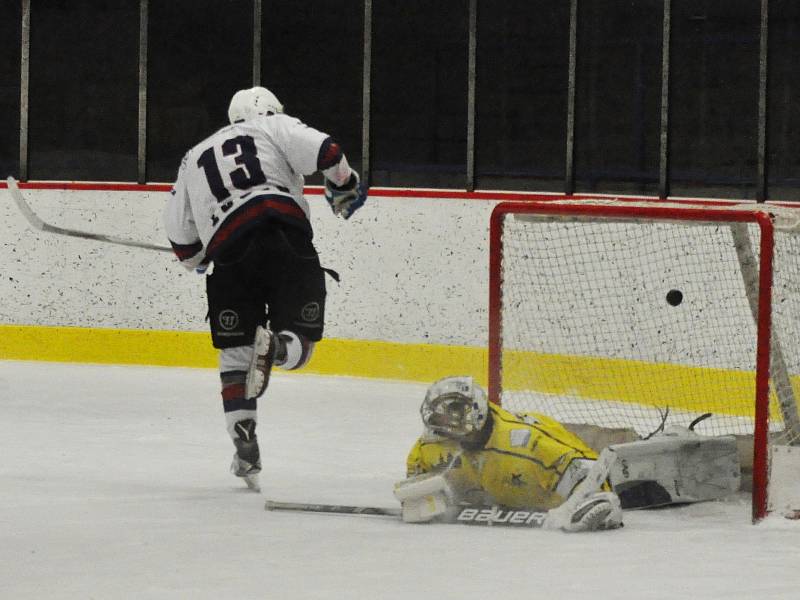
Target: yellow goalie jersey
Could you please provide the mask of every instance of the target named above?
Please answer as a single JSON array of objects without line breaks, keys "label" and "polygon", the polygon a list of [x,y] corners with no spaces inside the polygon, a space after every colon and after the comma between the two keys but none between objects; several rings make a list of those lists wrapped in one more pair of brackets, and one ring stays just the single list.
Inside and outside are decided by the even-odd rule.
[{"label": "yellow goalie jersey", "polygon": [[447,479],[459,498],[475,504],[495,504],[516,508],[534,508],[546,510],[560,505],[584,476],[598,454],[579,438],[565,429],[558,421],[542,414],[530,412],[514,414],[490,403],[491,432],[483,445],[476,447],[426,433],[417,440],[407,459],[407,477],[434,471],[447,471]]}]

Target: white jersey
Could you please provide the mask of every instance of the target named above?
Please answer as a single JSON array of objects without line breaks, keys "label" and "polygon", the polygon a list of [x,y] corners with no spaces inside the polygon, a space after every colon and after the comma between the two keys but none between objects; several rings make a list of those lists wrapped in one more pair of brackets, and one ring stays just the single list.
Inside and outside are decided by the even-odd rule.
[{"label": "white jersey", "polygon": [[205,260],[213,259],[215,253],[229,241],[266,219],[282,221],[306,230],[311,234],[309,205],[303,195],[304,177],[317,171],[320,148],[329,136],[304,124],[298,119],[282,114],[275,114],[233,124],[223,128],[191,149],[183,158],[174,187],[164,213],[166,232],[176,254],[185,267],[192,269]]}]

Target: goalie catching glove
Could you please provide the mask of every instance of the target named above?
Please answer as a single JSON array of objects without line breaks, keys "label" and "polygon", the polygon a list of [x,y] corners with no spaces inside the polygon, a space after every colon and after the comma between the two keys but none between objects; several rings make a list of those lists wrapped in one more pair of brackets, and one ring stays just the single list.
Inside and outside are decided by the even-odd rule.
[{"label": "goalie catching glove", "polygon": [[331,180],[325,178],[325,197],[333,212],[337,216],[341,216],[345,219],[349,219],[355,211],[363,205],[367,199],[368,191],[367,187],[361,182],[357,173],[352,171],[350,177],[343,185],[339,186],[335,185]]}]

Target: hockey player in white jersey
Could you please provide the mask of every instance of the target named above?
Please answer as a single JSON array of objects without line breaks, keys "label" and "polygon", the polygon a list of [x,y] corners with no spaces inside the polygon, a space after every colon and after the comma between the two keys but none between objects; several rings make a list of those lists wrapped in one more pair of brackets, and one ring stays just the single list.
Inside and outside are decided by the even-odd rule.
[{"label": "hockey player in white jersey", "polygon": [[309,206],[303,195],[304,176],[320,171],[325,176],[325,196],[335,215],[348,219],[364,204],[368,192],[333,138],[284,113],[282,104],[268,89],[258,87],[238,91],[230,101],[229,124],[189,150],[184,157],[164,215],[166,231],[174,251],[184,268],[202,273],[213,263],[212,273],[206,277],[210,327],[214,347],[220,349],[219,365],[227,429],[237,450],[230,470],[256,490],[261,466],[256,432],[257,400],[267,388],[272,365],[294,370],[305,366],[323,333],[325,298],[324,272],[312,242]]}]

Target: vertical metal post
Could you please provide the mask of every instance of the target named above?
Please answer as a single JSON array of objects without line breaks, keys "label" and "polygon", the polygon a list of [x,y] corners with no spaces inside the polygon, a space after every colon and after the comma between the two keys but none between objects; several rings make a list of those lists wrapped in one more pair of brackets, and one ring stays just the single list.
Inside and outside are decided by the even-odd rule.
[{"label": "vertical metal post", "polygon": [[670,63],[671,15],[671,0],[664,0],[662,39],[662,63],[661,96],[660,147],[659,172],[659,197],[663,199],[668,197],[670,192],[669,187],[669,97]]},{"label": "vertical metal post", "polygon": [[468,29],[468,70],[467,127],[466,190],[472,192],[475,188],[475,128],[476,94],[476,60],[477,38],[477,0],[469,0]]},{"label": "vertical metal post", "polygon": [[21,57],[20,66],[21,70],[20,81],[20,118],[19,147],[19,177],[21,181],[28,181],[29,107],[30,37],[30,0],[22,0],[21,27]]},{"label": "vertical metal post", "polygon": [[488,393],[489,401],[499,405],[502,405],[502,343],[503,335],[502,331],[503,319],[501,314],[503,301],[502,295],[503,273],[502,269],[503,241],[503,230],[506,214],[510,212],[508,203],[501,203],[494,208],[490,216],[489,243],[489,265],[488,332]]},{"label": "vertical metal post", "polygon": [[566,125],[566,151],[565,174],[565,194],[573,194],[575,189],[574,156],[575,116],[576,57],[577,34],[578,0],[570,0],[569,47],[569,54]]},{"label": "vertical metal post", "polygon": [[758,202],[765,202],[768,193],[767,174],[767,106],[768,92],[767,88],[768,80],[768,22],[769,4],[768,0],[761,0],[760,41],[759,68],[758,128],[757,169],[756,198]]},{"label": "vertical metal post", "polygon": [[361,166],[362,174],[362,179],[368,186],[370,179],[370,138],[371,104],[371,59],[372,37],[372,0],[364,0],[364,36],[362,90],[362,162]]},{"label": "vertical metal post", "polygon": [[252,86],[260,86],[261,82],[261,51],[262,29],[262,0],[253,0],[253,57]]},{"label": "vertical metal post", "polygon": [[753,470],[752,497],[752,520],[755,524],[766,516],[768,505],[769,435],[769,398],[770,386],[772,321],[772,293],[774,258],[774,228],[771,216],[759,212],[757,221],[760,228],[760,256],[758,290],[757,345],[756,360],[756,379]]},{"label": "vertical metal post", "polygon": [[138,94],[138,168],[137,181],[142,184],[146,182],[147,172],[147,87],[148,71],[147,67],[148,53],[148,0],[140,0],[139,48],[138,77],[139,81]]}]

